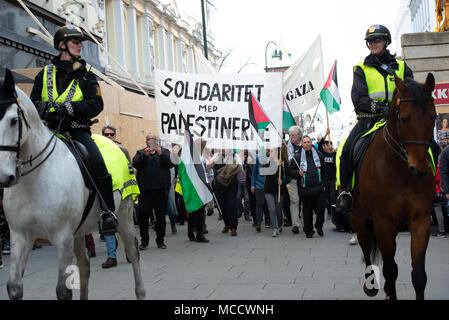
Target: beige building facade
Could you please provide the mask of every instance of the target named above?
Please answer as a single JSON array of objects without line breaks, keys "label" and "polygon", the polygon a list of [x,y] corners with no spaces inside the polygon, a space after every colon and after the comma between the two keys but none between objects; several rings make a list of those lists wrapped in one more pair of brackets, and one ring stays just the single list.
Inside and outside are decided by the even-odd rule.
[{"label": "beige building facade", "polygon": [[[112,81],[100,81],[105,108],[98,118],[99,122],[92,127],[93,132],[100,133],[103,126],[109,124],[117,127],[117,138],[132,155],[145,145],[145,136],[150,132],[157,132],[156,105],[154,97],[154,70],[158,69],[192,73],[196,72],[195,56],[204,55],[200,1],[182,0],[181,11],[178,5],[179,0],[34,0],[22,1],[31,12],[31,17],[17,1],[0,0],[0,17],[5,22],[0,27],[0,59],[3,67],[7,67],[31,79],[28,84],[19,84],[29,95],[32,87],[31,81],[43,66],[50,63],[51,59],[58,52],[37,33],[45,33],[39,25],[35,23],[32,16],[40,21],[50,34],[54,34],[58,27],[67,24],[77,25],[96,38],[101,46],[87,40],[83,46],[82,56],[92,66]],[[212,32],[207,30],[209,62],[214,66],[221,57],[221,52],[214,47]],[[209,9],[206,5],[206,22]]]}]

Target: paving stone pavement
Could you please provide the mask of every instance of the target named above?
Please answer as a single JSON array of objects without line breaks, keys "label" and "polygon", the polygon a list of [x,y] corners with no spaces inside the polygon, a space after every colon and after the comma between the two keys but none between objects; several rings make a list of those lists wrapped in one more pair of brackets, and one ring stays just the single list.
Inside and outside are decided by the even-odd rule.
[{"label": "paving stone pavement", "polygon": [[[238,237],[220,233],[224,223],[215,214],[207,217],[209,243],[205,244],[188,241],[187,226],[177,226],[178,232],[175,236],[170,233],[170,224],[167,222],[166,250],[158,249],[155,243],[155,232],[150,230],[150,244],[147,250],[141,252],[141,268],[146,290],[146,299],[153,300],[255,300],[348,299],[365,300],[374,299],[381,300],[386,297],[382,290],[375,298],[369,298],[362,291],[364,269],[360,247],[348,245],[351,234],[332,231],[334,226],[328,219],[324,224],[324,237],[315,236],[308,240],[303,233],[293,235],[290,227],[284,227],[283,234],[273,239],[271,229],[263,228],[261,233],[256,233],[251,223],[239,218]],[[132,266],[126,262],[123,251],[118,251],[118,267],[102,270],[101,265],[106,259],[106,246],[95,234],[97,257],[91,259],[91,274],[89,286],[89,299],[135,300]],[[57,263],[55,248],[45,244],[42,249],[31,251],[23,281],[24,287],[24,299],[56,299]],[[444,300],[449,298],[449,238],[431,237],[427,253],[426,264],[427,278],[426,299]],[[399,299],[415,299],[411,280],[410,235],[407,231],[398,234],[396,260],[399,270],[397,293]],[[0,300],[8,299],[6,285],[9,274],[9,256],[3,256],[4,268],[0,270]],[[74,290],[73,299],[79,299],[79,291]],[[382,277],[381,288],[384,282]]]}]

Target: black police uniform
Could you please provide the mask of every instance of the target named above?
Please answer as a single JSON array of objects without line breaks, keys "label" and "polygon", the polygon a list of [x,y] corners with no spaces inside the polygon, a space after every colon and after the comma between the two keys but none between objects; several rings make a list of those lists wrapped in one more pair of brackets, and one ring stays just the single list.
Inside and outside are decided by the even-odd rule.
[{"label": "black police uniform", "polygon": [[[44,70],[40,71],[35,78],[34,84],[30,98],[33,101],[41,116],[52,130],[56,128],[63,117],[60,129],[61,132],[69,132],[73,139],[83,144],[89,152],[91,164],[93,169],[92,174],[96,184],[108,208],[101,208],[105,211],[109,210],[115,211],[112,188],[112,179],[108,172],[101,154],[97,146],[91,137],[90,127],[91,123],[90,119],[98,115],[103,109],[103,102],[99,85],[94,75],[86,69],[86,62],[81,59],[76,60],[81,66],[74,70],[72,61],[61,61],[58,56],[52,60],[52,64],[56,67],[56,87],[58,94],[63,93],[74,79],[78,81],[80,89],[83,94],[83,101],[70,102],[73,110],[73,115],[69,115],[67,109],[62,105],[55,106],[56,112],[47,112],[52,103],[42,103],[41,98],[42,94],[43,82],[47,80],[43,78]],[[50,67],[47,72],[52,72]]]},{"label": "black police uniform", "polygon": [[[342,151],[340,169],[340,179],[343,190],[349,191],[352,172],[350,154],[350,150],[356,138],[363,132],[373,127],[375,123],[381,120],[388,111],[388,100],[381,102],[369,98],[368,87],[364,72],[361,67],[356,66],[353,76],[353,84],[351,93],[351,97],[358,120],[348,137]],[[398,70],[399,66],[394,56],[386,49],[385,53],[379,56],[371,54],[366,57],[364,61],[365,65],[375,67],[385,79],[389,73],[381,67],[382,63],[388,66],[393,70]],[[405,63],[404,70],[404,80],[408,78],[413,80],[413,73],[409,67]]]}]

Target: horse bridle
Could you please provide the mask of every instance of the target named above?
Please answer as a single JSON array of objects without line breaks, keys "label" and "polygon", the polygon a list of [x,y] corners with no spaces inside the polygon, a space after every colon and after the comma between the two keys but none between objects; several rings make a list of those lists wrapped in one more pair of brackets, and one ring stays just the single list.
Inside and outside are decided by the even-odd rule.
[{"label": "horse bridle", "polygon": [[23,110],[20,105],[20,101],[15,91],[14,92],[14,99],[9,99],[1,103],[1,105],[8,106],[12,104],[17,104],[18,133],[18,140],[16,145],[0,145],[0,151],[16,152],[16,179],[17,179],[30,173],[36,169],[48,159],[53,152],[55,148],[57,140],[55,142],[51,150],[44,159],[33,168],[25,172],[21,172],[22,167],[28,163],[32,168],[34,161],[38,158],[47,150],[50,145],[52,141],[56,136],[54,132],[45,146],[36,156],[30,156],[29,160],[23,161],[20,156],[21,154],[21,143],[23,130],[23,126],[22,119],[25,123],[27,128],[30,128],[25,116]]},{"label": "horse bridle", "polygon": [[[409,140],[403,141],[400,128],[399,113],[400,115],[400,107],[401,103],[406,102],[412,102],[415,100],[412,98],[405,98],[403,99],[399,99],[399,102],[397,106],[396,117],[396,123],[397,131],[399,142],[392,136],[388,130],[387,123],[384,127],[383,132],[384,139],[386,142],[399,157],[404,161],[408,163],[408,154],[404,146],[411,144],[418,145],[422,145],[430,147],[432,140],[428,141],[413,140]],[[387,138],[388,136],[395,146],[391,145]],[[426,98],[426,101],[433,100],[433,98]]]}]

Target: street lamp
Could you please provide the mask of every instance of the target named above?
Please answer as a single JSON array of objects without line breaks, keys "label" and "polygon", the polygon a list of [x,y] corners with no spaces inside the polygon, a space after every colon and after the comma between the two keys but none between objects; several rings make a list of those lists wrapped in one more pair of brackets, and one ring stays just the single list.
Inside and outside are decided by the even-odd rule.
[{"label": "street lamp", "polygon": [[208,60],[208,56],[207,39],[206,27],[205,14],[205,7],[204,0],[201,0],[202,16],[203,37],[204,47],[204,55],[207,60]]},{"label": "street lamp", "polygon": [[268,47],[270,44],[274,44],[276,47],[275,51],[272,55],[272,58],[278,58],[282,59],[282,54],[281,50],[277,51],[277,43],[276,43],[273,41],[269,41],[266,46],[265,51],[265,69],[266,73],[268,69],[267,58],[267,51]]}]

